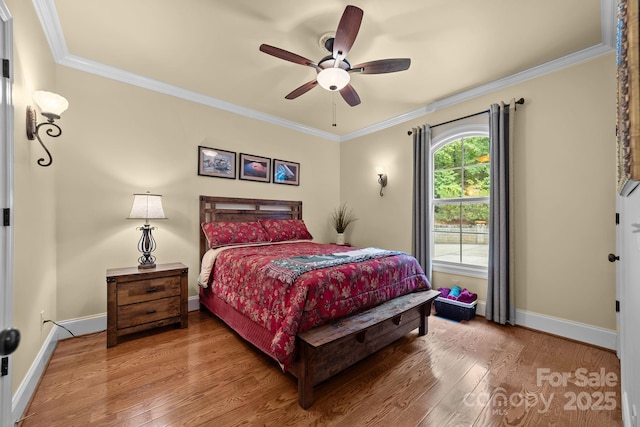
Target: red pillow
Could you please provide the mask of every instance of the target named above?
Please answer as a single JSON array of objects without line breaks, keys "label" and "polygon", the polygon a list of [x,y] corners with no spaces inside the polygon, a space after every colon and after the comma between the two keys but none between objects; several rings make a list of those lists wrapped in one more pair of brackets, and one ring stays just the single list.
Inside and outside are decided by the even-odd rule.
[{"label": "red pillow", "polygon": [[271,241],[276,242],[292,240],[309,240],[313,238],[309,232],[303,220],[259,220],[259,223],[263,226]]},{"label": "red pillow", "polygon": [[210,248],[215,248],[228,245],[247,243],[269,242],[269,238],[263,227],[257,222],[205,222],[200,225],[206,237]]}]

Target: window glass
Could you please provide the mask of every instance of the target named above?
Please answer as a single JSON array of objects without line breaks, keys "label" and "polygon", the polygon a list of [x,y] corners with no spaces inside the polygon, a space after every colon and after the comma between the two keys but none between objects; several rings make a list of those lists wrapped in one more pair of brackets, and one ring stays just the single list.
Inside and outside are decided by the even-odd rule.
[{"label": "window glass", "polygon": [[433,259],[450,262],[460,262],[461,246],[460,206],[455,204],[434,205],[434,216],[435,222],[433,230],[434,246],[434,254]]},{"label": "window glass", "polygon": [[437,151],[434,155],[434,169],[436,170],[458,168],[462,166],[462,140],[457,140],[446,145]]},{"label": "window glass", "polygon": [[471,137],[464,138],[464,162],[466,166],[480,163],[488,163],[489,159],[489,138],[482,136],[477,136]]},{"label": "window glass", "polygon": [[441,263],[481,267],[487,268],[488,262],[488,238],[489,216],[490,174],[489,139],[486,135],[474,135],[457,138],[433,151],[433,163],[434,167],[432,195],[433,213],[431,220],[433,248],[433,259],[434,265]]},{"label": "window glass", "polygon": [[490,191],[489,170],[489,163],[479,164],[466,167],[464,169],[463,197],[469,197],[488,196]]},{"label": "window glass", "polygon": [[462,197],[462,188],[461,184],[462,178],[462,168],[457,168],[451,169],[434,170],[434,192],[435,198],[440,199],[458,198]]},{"label": "window glass", "polygon": [[468,204],[462,204],[461,227],[461,254],[460,263],[465,264],[488,266],[488,223],[489,203],[470,203]]}]

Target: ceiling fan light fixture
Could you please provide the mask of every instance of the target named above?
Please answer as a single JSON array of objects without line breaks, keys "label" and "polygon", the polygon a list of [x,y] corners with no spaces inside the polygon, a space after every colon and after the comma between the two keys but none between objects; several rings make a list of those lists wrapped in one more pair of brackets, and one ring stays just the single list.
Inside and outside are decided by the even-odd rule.
[{"label": "ceiling fan light fixture", "polygon": [[407,70],[411,62],[410,58],[393,58],[370,61],[351,67],[347,57],[359,31],[364,13],[362,9],[352,5],[346,5],[336,31],[323,34],[320,38],[319,43],[320,47],[328,51],[329,55],[325,56],[317,63],[299,55],[277,47],[265,44],[260,45],[259,50],[280,59],[297,64],[310,67],[317,71],[316,78],[298,87],[284,97],[285,99],[292,100],[306,93],[318,85],[328,91],[334,92],[339,91],[342,97],[349,106],[353,107],[360,104],[361,100],[354,87],[350,85],[350,73],[371,74],[377,74],[390,73]]},{"label": "ceiling fan light fixture", "polygon": [[327,90],[332,91],[338,91],[344,88],[350,81],[350,77],[349,73],[345,70],[341,68],[334,67],[330,67],[320,71],[317,76],[317,80],[320,86]]}]

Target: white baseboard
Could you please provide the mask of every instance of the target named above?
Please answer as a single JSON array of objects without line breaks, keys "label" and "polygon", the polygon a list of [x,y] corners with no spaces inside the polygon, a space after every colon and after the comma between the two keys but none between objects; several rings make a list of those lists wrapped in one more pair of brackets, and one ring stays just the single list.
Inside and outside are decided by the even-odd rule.
[{"label": "white baseboard", "polygon": [[[58,324],[68,329],[76,336],[90,334],[107,330],[107,318],[106,313],[97,315],[58,322]],[[60,327],[56,327],[57,333],[57,339],[61,340],[73,337],[68,331]]]},{"label": "white baseboard", "polygon": [[[525,327],[597,346],[615,351],[617,348],[617,333],[616,331],[598,327],[582,323],[523,310],[516,310],[516,324]],[[486,310],[486,302],[479,300],[476,309],[476,315],[485,316]]]},{"label": "white baseboard", "polygon": [[476,315],[482,316],[484,317],[485,316],[486,302],[481,300],[478,300],[478,302],[476,305]]},{"label": "white baseboard", "polygon": [[[516,324],[529,328],[613,350],[615,350],[617,333],[611,330],[522,310],[516,310]],[[24,379],[13,396],[12,405],[13,420],[21,417],[31,398],[54,350],[59,340],[69,338],[70,334],[61,327],[54,326]],[[99,332],[106,330],[107,324],[106,314],[58,322],[76,335],[82,335]],[[194,311],[199,310],[199,296],[190,296],[188,300],[188,311]],[[478,301],[476,315],[485,316],[486,301]]]},{"label": "white baseboard", "polygon": [[49,360],[55,349],[57,344],[57,333],[55,330],[59,328],[53,327],[44,342],[34,361],[30,367],[25,377],[12,397],[12,420],[17,420],[22,417],[39,383],[41,377],[45,370]]},{"label": "white baseboard", "polygon": [[199,296],[195,295],[197,296],[192,296],[188,298],[188,311],[196,311],[200,309],[199,298]]},{"label": "white baseboard", "polygon": [[615,351],[617,346],[617,332],[613,330],[598,327],[582,323],[540,314],[521,310],[516,310],[516,324],[532,329],[541,331],[608,349]]}]

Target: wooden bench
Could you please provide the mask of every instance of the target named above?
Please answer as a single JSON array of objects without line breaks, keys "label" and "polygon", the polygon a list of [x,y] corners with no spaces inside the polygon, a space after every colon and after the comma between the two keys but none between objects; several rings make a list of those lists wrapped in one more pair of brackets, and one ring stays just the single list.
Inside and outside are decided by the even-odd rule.
[{"label": "wooden bench", "polygon": [[316,385],[377,351],[417,328],[421,337],[428,332],[428,317],[431,311],[432,301],[440,295],[439,291],[429,290],[409,294],[386,302],[380,305],[339,321],[303,332],[298,335],[299,361],[292,371],[298,380],[299,405],[306,409],[313,404],[313,390]]}]

